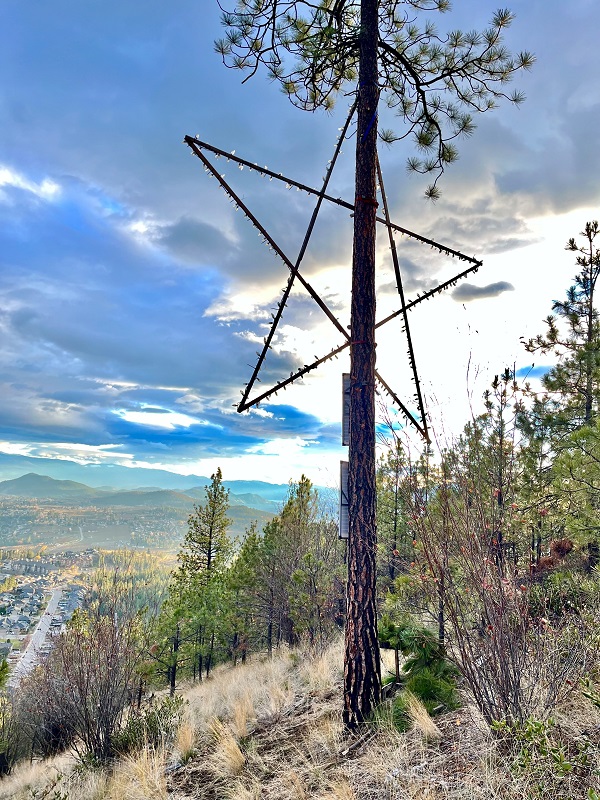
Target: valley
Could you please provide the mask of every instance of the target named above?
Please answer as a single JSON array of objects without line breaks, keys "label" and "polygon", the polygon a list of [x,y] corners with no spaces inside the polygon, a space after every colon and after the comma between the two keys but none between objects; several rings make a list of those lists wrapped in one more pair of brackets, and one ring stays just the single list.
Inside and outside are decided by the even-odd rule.
[{"label": "valley", "polygon": [[[204,498],[204,486],[192,487],[185,491],[148,487],[131,490],[116,490],[112,488],[95,488],[73,481],[59,480],[34,473],[30,473],[15,479],[0,482],[0,548],[22,547],[43,548],[45,552],[54,553],[70,549],[80,552],[89,548],[112,549],[126,547],[177,552],[186,530],[188,516]],[[277,513],[280,503],[254,492],[244,492],[239,495],[230,492],[228,517],[231,521],[230,532],[233,539],[240,539],[253,520],[261,527]]]}]

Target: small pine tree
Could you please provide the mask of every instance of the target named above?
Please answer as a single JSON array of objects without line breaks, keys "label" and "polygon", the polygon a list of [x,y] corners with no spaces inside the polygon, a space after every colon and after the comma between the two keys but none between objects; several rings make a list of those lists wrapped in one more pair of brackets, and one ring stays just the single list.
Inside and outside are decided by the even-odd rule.
[{"label": "small pine tree", "polygon": [[587,222],[581,234],[584,243],[579,245],[573,237],[566,244],[565,249],[576,254],[576,263],[580,271],[574,278],[574,284],[568,289],[566,300],[553,302],[553,314],[546,319],[546,336],[540,334],[524,345],[529,352],[553,353],[559,356],[559,362],[543,377],[543,384],[552,399],[552,410],[556,427],[569,430],[592,424],[597,417],[600,405],[600,319],[595,304],[595,290],[600,271],[600,249],[594,244],[600,230],[598,221]]},{"label": "small pine tree", "polygon": [[181,550],[178,555],[179,567],[175,577],[177,581],[185,584],[207,581],[210,574],[224,568],[231,553],[231,544],[227,534],[231,521],[227,518],[229,490],[225,489],[222,483],[222,474],[219,467],[216,473],[211,476],[211,485],[205,488],[206,502],[201,506],[194,506],[194,513],[189,516],[187,533]]}]

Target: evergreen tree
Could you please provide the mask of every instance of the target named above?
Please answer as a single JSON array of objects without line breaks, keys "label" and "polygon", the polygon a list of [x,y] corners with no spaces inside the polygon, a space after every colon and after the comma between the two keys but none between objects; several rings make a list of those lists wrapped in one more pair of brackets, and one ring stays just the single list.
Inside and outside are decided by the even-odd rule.
[{"label": "evergreen tree", "polygon": [[203,670],[208,674],[214,661],[215,647],[220,640],[225,622],[224,598],[226,569],[233,550],[227,533],[231,521],[227,517],[229,492],[222,485],[222,474],[220,468],[211,477],[211,484],[205,488],[206,504],[195,507],[188,520],[188,530],[178,557],[179,563],[170,588],[170,597],[162,616],[162,636],[156,648],[157,655],[165,666],[172,694],[175,690],[177,672],[185,664],[194,676],[201,679]]},{"label": "evergreen tree", "polygon": [[239,656],[244,663],[248,653],[256,647],[260,647],[261,637],[258,618],[260,613],[259,593],[260,589],[259,582],[260,567],[263,556],[262,540],[255,521],[246,532],[239,551],[227,573],[229,654],[235,665]]},{"label": "evergreen tree", "polygon": [[204,505],[194,507],[194,513],[188,517],[188,530],[181,550],[178,555],[179,567],[175,579],[184,583],[207,581],[212,573],[223,569],[231,553],[231,545],[227,533],[231,521],[227,518],[229,490],[223,488],[221,471],[219,467],[216,473],[211,476],[211,485],[205,488],[206,501]]},{"label": "evergreen tree", "polygon": [[554,514],[558,519],[560,527],[560,534],[565,533],[581,543],[597,542],[600,529],[599,521],[600,509],[600,420],[596,420],[593,425],[585,425],[569,434],[561,443],[561,447],[552,464],[550,492]]},{"label": "evergreen tree", "polygon": [[321,646],[343,619],[343,545],[337,537],[337,526],[324,508],[309,479],[303,475],[298,484],[291,484],[286,502],[280,514],[265,525],[261,536],[253,525],[247,533],[227,575],[229,627],[229,648],[235,660],[237,654],[244,656],[250,648],[265,648],[269,654],[283,642],[294,647],[302,637],[306,637],[310,645]]},{"label": "evergreen tree", "polygon": [[525,343],[527,351],[555,355],[559,360],[542,379],[544,391],[534,396],[531,408],[522,417],[521,428],[529,437],[529,443],[523,455],[531,461],[529,472],[530,494],[537,492],[539,508],[551,511],[553,520],[537,520],[536,530],[545,527],[549,537],[559,536],[566,530],[570,535],[597,538],[597,515],[600,505],[599,479],[600,449],[598,429],[600,405],[600,319],[596,302],[596,286],[600,271],[600,250],[596,244],[600,229],[597,221],[586,222],[580,243],[571,237],[564,248],[576,254],[576,264],[579,270],[567,292],[566,300],[553,302],[553,314],[546,319],[546,335],[541,334]]},{"label": "evergreen tree", "polygon": [[503,35],[513,18],[507,10],[498,11],[484,33],[454,31],[442,37],[430,21],[417,25],[416,11],[447,11],[449,0],[310,0],[237,0],[232,11],[222,14],[227,35],[215,44],[226,65],[254,74],[262,65],[294,103],[303,109],[331,108],[335,95],[350,84],[357,97],[355,195],[350,336],[351,379],[349,465],[349,523],[347,605],[344,693],[344,721],[351,729],[367,719],[381,695],[379,646],[377,636],[376,576],[375,383],[375,264],[378,114],[380,92],[384,93],[389,106],[397,111],[405,128],[398,137],[391,131],[380,131],[386,142],[412,135],[421,156],[409,159],[411,170],[437,176],[426,192],[431,199],[438,197],[437,178],[458,156],[453,140],[473,131],[472,113],[490,111],[503,96],[518,104],[524,98],[517,92],[509,97],[503,89],[516,70],[530,67],[534,58],[527,52],[513,57],[502,43]]},{"label": "evergreen tree", "polygon": [[548,404],[554,418],[553,428],[568,432],[584,425],[592,425],[597,418],[600,405],[600,320],[595,303],[595,289],[600,270],[600,250],[595,243],[599,230],[598,221],[587,222],[581,234],[584,243],[578,244],[573,237],[568,241],[565,249],[577,253],[576,263],[580,270],[575,276],[573,285],[568,289],[566,300],[553,302],[553,314],[546,319],[547,332],[528,341],[524,346],[530,352],[552,353],[559,357],[559,362],[546,373],[542,382],[548,394]]},{"label": "evergreen tree", "polygon": [[392,586],[400,571],[405,571],[412,560],[412,552],[411,539],[407,523],[407,515],[405,499],[406,487],[406,479],[410,469],[406,455],[399,440],[395,439],[393,444],[379,459],[377,471],[377,514],[378,546],[377,559],[378,563],[379,591],[382,595],[388,587]]}]

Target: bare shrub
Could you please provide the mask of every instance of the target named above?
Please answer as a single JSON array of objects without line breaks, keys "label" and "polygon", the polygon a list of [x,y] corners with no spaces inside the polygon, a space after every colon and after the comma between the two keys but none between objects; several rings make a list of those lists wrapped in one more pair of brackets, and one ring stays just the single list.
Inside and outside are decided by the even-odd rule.
[{"label": "bare shrub", "polygon": [[32,738],[32,749],[44,756],[71,745],[81,758],[106,761],[114,755],[114,734],[119,728],[135,682],[136,668],[140,662],[144,644],[144,629],[142,617],[135,610],[133,589],[123,592],[119,582],[104,575],[101,586],[87,610],[78,612],[73,618],[66,632],[59,637],[47,661],[37,669],[32,677],[23,683],[23,707],[30,715],[30,723],[35,729]]},{"label": "bare shrub", "polygon": [[488,722],[506,718],[522,722],[530,716],[545,717],[558,701],[576,686],[588,663],[588,634],[583,617],[573,614],[550,623],[542,605],[534,615],[531,610],[529,570],[520,569],[501,549],[501,532],[491,530],[483,500],[455,473],[450,480],[439,482],[434,500],[426,508],[419,485],[414,485],[411,499],[413,510],[413,529],[419,545],[415,547],[415,566],[412,577],[442,620],[448,655],[457,662],[479,708]]},{"label": "bare shrub", "polygon": [[25,755],[27,747],[27,738],[19,717],[18,711],[12,698],[5,694],[0,694],[0,776],[8,774],[19,759]]}]

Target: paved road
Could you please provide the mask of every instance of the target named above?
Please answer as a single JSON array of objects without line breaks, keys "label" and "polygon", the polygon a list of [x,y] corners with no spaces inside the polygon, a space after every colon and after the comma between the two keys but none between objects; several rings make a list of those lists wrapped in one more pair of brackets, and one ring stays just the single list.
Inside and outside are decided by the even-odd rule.
[{"label": "paved road", "polygon": [[26,648],[22,651],[18,661],[15,666],[8,682],[8,686],[13,688],[17,686],[20,680],[32,670],[38,661],[38,650],[44,643],[49,630],[52,616],[56,611],[60,600],[63,594],[62,589],[53,589],[51,597],[45,612],[42,616],[31,636],[30,640]]}]

